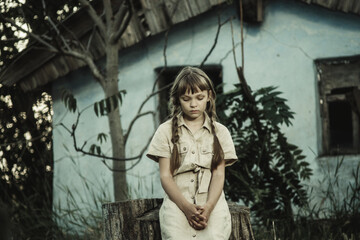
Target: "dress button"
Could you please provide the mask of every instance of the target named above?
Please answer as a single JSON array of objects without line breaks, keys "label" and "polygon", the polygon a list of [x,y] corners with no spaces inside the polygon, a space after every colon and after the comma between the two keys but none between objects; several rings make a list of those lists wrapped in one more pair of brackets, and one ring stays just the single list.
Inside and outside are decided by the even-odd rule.
[{"label": "dress button", "polygon": [[193,234],[192,237],[196,237],[196,234]]},{"label": "dress button", "polygon": [[192,196],[191,199],[194,199],[196,197]]},{"label": "dress button", "polygon": [[192,154],[195,154],[195,151],[192,151]]},{"label": "dress button", "polygon": [[186,151],[186,147],[185,148],[184,146],[183,151]]},{"label": "dress button", "polygon": [[191,182],[194,182],[194,179],[191,179]]}]

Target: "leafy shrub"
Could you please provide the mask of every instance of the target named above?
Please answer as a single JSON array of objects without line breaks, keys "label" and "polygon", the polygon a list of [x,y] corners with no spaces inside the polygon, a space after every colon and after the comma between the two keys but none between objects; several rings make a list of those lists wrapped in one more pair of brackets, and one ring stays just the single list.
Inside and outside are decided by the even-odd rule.
[{"label": "leafy shrub", "polygon": [[235,90],[219,95],[217,101],[217,109],[223,110],[218,113],[220,121],[228,127],[232,135],[239,161],[227,170],[225,188],[227,196],[233,201],[241,200],[250,207],[258,221],[270,228],[272,221],[283,223],[284,234],[292,232],[294,225],[293,205],[297,207],[302,207],[306,205],[308,200],[308,195],[301,181],[310,179],[312,172],[301,151],[297,146],[290,144],[281,129],[282,124],[290,126],[294,115],[286,104],[286,99],[280,97],[281,92],[277,91],[275,87],[262,88],[252,93],[254,97],[254,102],[248,101],[240,84],[235,86]]}]

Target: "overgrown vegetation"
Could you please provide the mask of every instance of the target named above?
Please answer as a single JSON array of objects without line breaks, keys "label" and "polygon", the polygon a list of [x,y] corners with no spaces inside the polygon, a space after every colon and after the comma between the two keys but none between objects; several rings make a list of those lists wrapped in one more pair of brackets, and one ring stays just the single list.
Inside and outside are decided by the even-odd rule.
[{"label": "overgrown vegetation", "polygon": [[305,189],[301,182],[310,178],[311,170],[297,146],[289,143],[280,128],[282,124],[290,125],[293,114],[285,103],[286,99],[279,97],[280,93],[273,87],[263,88],[254,92],[255,104],[244,100],[243,91],[240,85],[236,85],[236,89],[218,97],[219,109],[226,110],[218,115],[222,121],[229,129],[232,134],[239,162],[227,171],[226,184],[225,189],[229,198],[233,201],[243,200],[246,205],[250,206],[256,217],[262,224],[269,225],[269,221],[279,221],[285,220],[283,226],[285,233],[290,233],[294,225],[293,206],[302,207],[306,205],[308,197]]},{"label": "overgrown vegetation", "polygon": [[[5,224],[0,224],[0,237],[3,232],[6,236],[6,228],[12,227],[13,231],[16,235],[17,239],[25,239],[25,237],[33,235],[46,236],[48,229],[47,227],[38,225],[36,219],[40,219],[44,222],[51,220],[51,215],[47,214],[43,214],[43,211],[51,211],[52,207],[52,153],[51,98],[46,92],[41,90],[26,94],[20,90],[17,86],[8,87],[4,86],[0,86],[0,193],[0,209],[4,209],[0,217]],[[12,226],[8,225],[11,220]]]},{"label": "overgrown vegetation", "polygon": [[[313,188],[309,189],[310,194],[309,198],[314,200],[312,204],[310,203],[298,210],[294,217],[295,224],[291,237],[295,239],[324,240],[353,240],[360,239],[360,231],[358,224],[360,221],[360,163],[352,170],[352,174],[345,180],[340,178],[339,171],[342,166],[344,157],[338,160],[335,169],[326,168],[322,178],[317,185],[322,187],[322,191],[316,192]],[[256,239],[269,240],[277,239],[278,233],[282,231],[282,226],[281,222],[273,223],[269,229],[262,226],[254,226]],[[342,181],[348,182],[347,186],[345,189],[340,185]],[[279,238],[283,240],[288,238]]]},{"label": "overgrown vegetation", "polygon": [[[226,191],[231,200],[236,201],[240,199],[247,205],[251,207],[255,217],[252,221],[256,239],[264,240],[283,239],[308,239],[331,240],[360,239],[360,232],[357,224],[360,220],[360,163],[352,172],[346,189],[340,195],[338,190],[342,188],[339,172],[345,159],[339,159],[338,163],[334,170],[329,168],[318,185],[323,187],[320,196],[314,194],[319,192],[305,187],[301,181],[310,177],[311,171],[300,150],[296,146],[289,144],[279,128],[284,123],[290,125],[293,114],[285,104],[286,100],[280,97],[280,93],[272,87],[264,88],[254,92],[255,100],[258,105],[260,120],[267,135],[259,140],[250,117],[254,113],[251,105],[242,100],[242,92],[239,85],[232,91],[221,95],[218,100],[219,108],[226,111],[218,113],[223,123],[227,125],[232,132],[240,162],[227,170]],[[17,239],[103,239],[102,227],[101,204],[108,199],[109,194],[100,189],[96,188],[96,184],[87,182],[83,177],[83,183],[85,194],[78,192],[73,192],[67,187],[61,188],[67,197],[67,206],[61,206],[56,202],[53,209],[51,199],[52,185],[51,181],[45,181],[40,184],[26,185],[28,193],[21,194],[22,202],[12,198],[12,192],[4,189],[0,209],[0,215],[8,217],[12,221],[9,226],[3,225],[0,218],[0,226],[10,227],[12,236]],[[284,226],[292,226],[290,231]],[[39,195],[41,191],[48,195]],[[316,203],[311,206],[310,202]]]},{"label": "overgrown vegetation", "polygon": [[[253,92],[255,102],[251,103],[245,99],[241,85],[237,85],[234,90],[219,96],[218,101],[218,109],[224,110],[219,113],[219,119],[231,130],[239,160],[235,165],[227,170],[225,189],[228,198],[233,201],[242,201],[251,208],[253,216],[252,220],[256,239],[359,239],[359,232],[356,228],[356,224],[359,220],[360,198],[359,165],[352,175],[352,182],[347,186],[346,195],[339,197],[339,171],[342,161],[338,165],[332,175],[329,171],[319,184],[323,189],[320,196],[315,196],[315,189],[306,189],[305,182],[311,178],[312,171],[298,147],[288,142],[281,130],[282,123],[289,126],[294,114],[286,104],[286,99],[280,97],[281,93],[274,87],[263,88]],[[319,204],[311,205],[312,199]]]},{"label": "overgrown vegetation", "polygon": [[[40,196],[35,192],[39,190],[39,186],[31,186],[27,187],[34,192],[28,195],[22,195],[24,202],[13,201],[13,204],[6,204],[0,201],[0,235],[1,239],[8,240],[12,239],[17,240],[27,239],[36,240],[45,240],[49,239],[53,240],[57,239],[62,240],[99,240],[104,239],[103,232],[101,208],[104,202],[109,202],[110,194],[101,188],[102,184],[89,182],[84,178],[82,178],[83,189],[75,191],[65,186],[59,187],[66,197],[65,206],[55,202],[52,207],[52,187],[48,182],[44,182],[43,190],[48,193],[51,197]],[[11,199],[9,192],[5,192],[2,196],[6,199]]]}]

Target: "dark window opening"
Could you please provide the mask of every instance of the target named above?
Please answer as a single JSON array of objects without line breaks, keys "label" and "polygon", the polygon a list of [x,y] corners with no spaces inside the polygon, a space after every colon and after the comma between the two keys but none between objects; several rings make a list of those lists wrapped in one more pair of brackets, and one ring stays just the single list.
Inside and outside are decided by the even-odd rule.
[{"label": "dark window opening", "polygon": [[331,94],[344,94],[351,93],[353,91],[354,87],[347,87],[345,88],[339,88],[333,89],[331,90]]},{"label": "dark window opening", "polygon": [[330,148],[351,148],[353,145],[353,133],[352,118],[352,114],[351,107],[349,103],[345,101],[340,101],[336,102],[330,102],[329,104],[330,140]]},{"label": "dark window opening", "polygon": [[354,56],[350,57],[325,59],[320,59],[315,61],[317,69],[317,73],[319,92],[320,113],[322,128],[322,146],[321,155],[333,155],[356,154],[360,154],[360,56]]},{"label": "dark window opening", "polygon": [[[177,75],[181,70],[185,66],[176,66],[172,67],[167,67],[164,71],[164,68],[160,67],[155,69],[158,76],[158,89],[161,89],[172,83],[175,79]],[[205,65],[202,69],[209,77],[213,82],[216,94],[223,93],[222,82],[222,69],[221,65]],[[170,113],[168,108],[169,104],[169,93],[172,86],[169,86],[163,90],[159,94],[159,110],[158,108],[160,122],[163,122],[168,119]]]}]

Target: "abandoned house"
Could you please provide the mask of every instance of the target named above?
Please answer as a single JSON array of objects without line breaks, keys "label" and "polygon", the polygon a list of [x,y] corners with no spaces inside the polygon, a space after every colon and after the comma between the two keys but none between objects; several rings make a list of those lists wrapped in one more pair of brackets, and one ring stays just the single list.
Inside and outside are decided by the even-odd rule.
[{"label": "abandoned house", "polygon": [[[252,89],[276,85],[296,115],[291,127],[282,127],[289,141],[302,149],[315,174],[308,184],[316,188],[324,168],[334,167],[341,155],[345,158],[341,172],[344,185],[348,175],[360,160],[360,93],[360,3],[355,0],[344,1],[338,0],[259,0],[245,2],[244,36],[245,76]],[[223,23],[215,47],[203,66],[217,84],[223,84],[223,91],[231,90],[238,81],[232,53],[232,37],[234,39],[238,60],[240,64],[240,26],[238,4],[229,4],[224,0],[192,1],[181,1],[174,12],[173,1],[144,1],[134,1],[138,12],[133,17],[122,39],[119,57],[119,88],[127,91],[120,107],[121,121],[126,131],[144,99],[149,95],[159,72],[166,65],[165,75],[156,83],[157,89],[167,84],[182,66],[191,65],[199,66],[213,46],[219,24]],[[105,192],[107,201],[114,201],[112,172],[101,160],[76,152],[70,135],[60,124],[71,127],[77,116],[66,109],[60,95],[64,89],[70,90],[77,99],[79,109],[83,109],[89,105],[104,98],[104,92],[83,63],[69,57],[65,57],[34,49],[30,45],[15,63],[0,73],[0,83],[8,85],[18,83],[26,92],[44,86],[50,87],[53,101],[53,119],[54,183],[53,202],[65,207],[69,197],[64,188],[77,192],[76,198],[84,202],[84,208],[93,208],[94,202],[83,200],[92,195],[83,181],[94,191]],[[157,164],[143,156],[141,160],[128,161],[126,175],[131,198],[151,198],[163,196]],[[166,115],[166,93],[152,97],[144,106],[141,112],[160,109],[156,117],[148,115],[138,119],[128,139],[126,147],[126,157],[137,156]],[[107,118],[96,116],[91,107],[81,116],[76,134],[79,144],[85,141],[95,141],[99,133],[109,134]],[[73,32],[85,38],[93,26],[82,10],[67,20]],[[91,49],[93,55],[97,58],[100,65],[104,62],[101,41],[95,37]],[[111,149],[107,143],[102,143],[102,152],[111,153]]]}]

